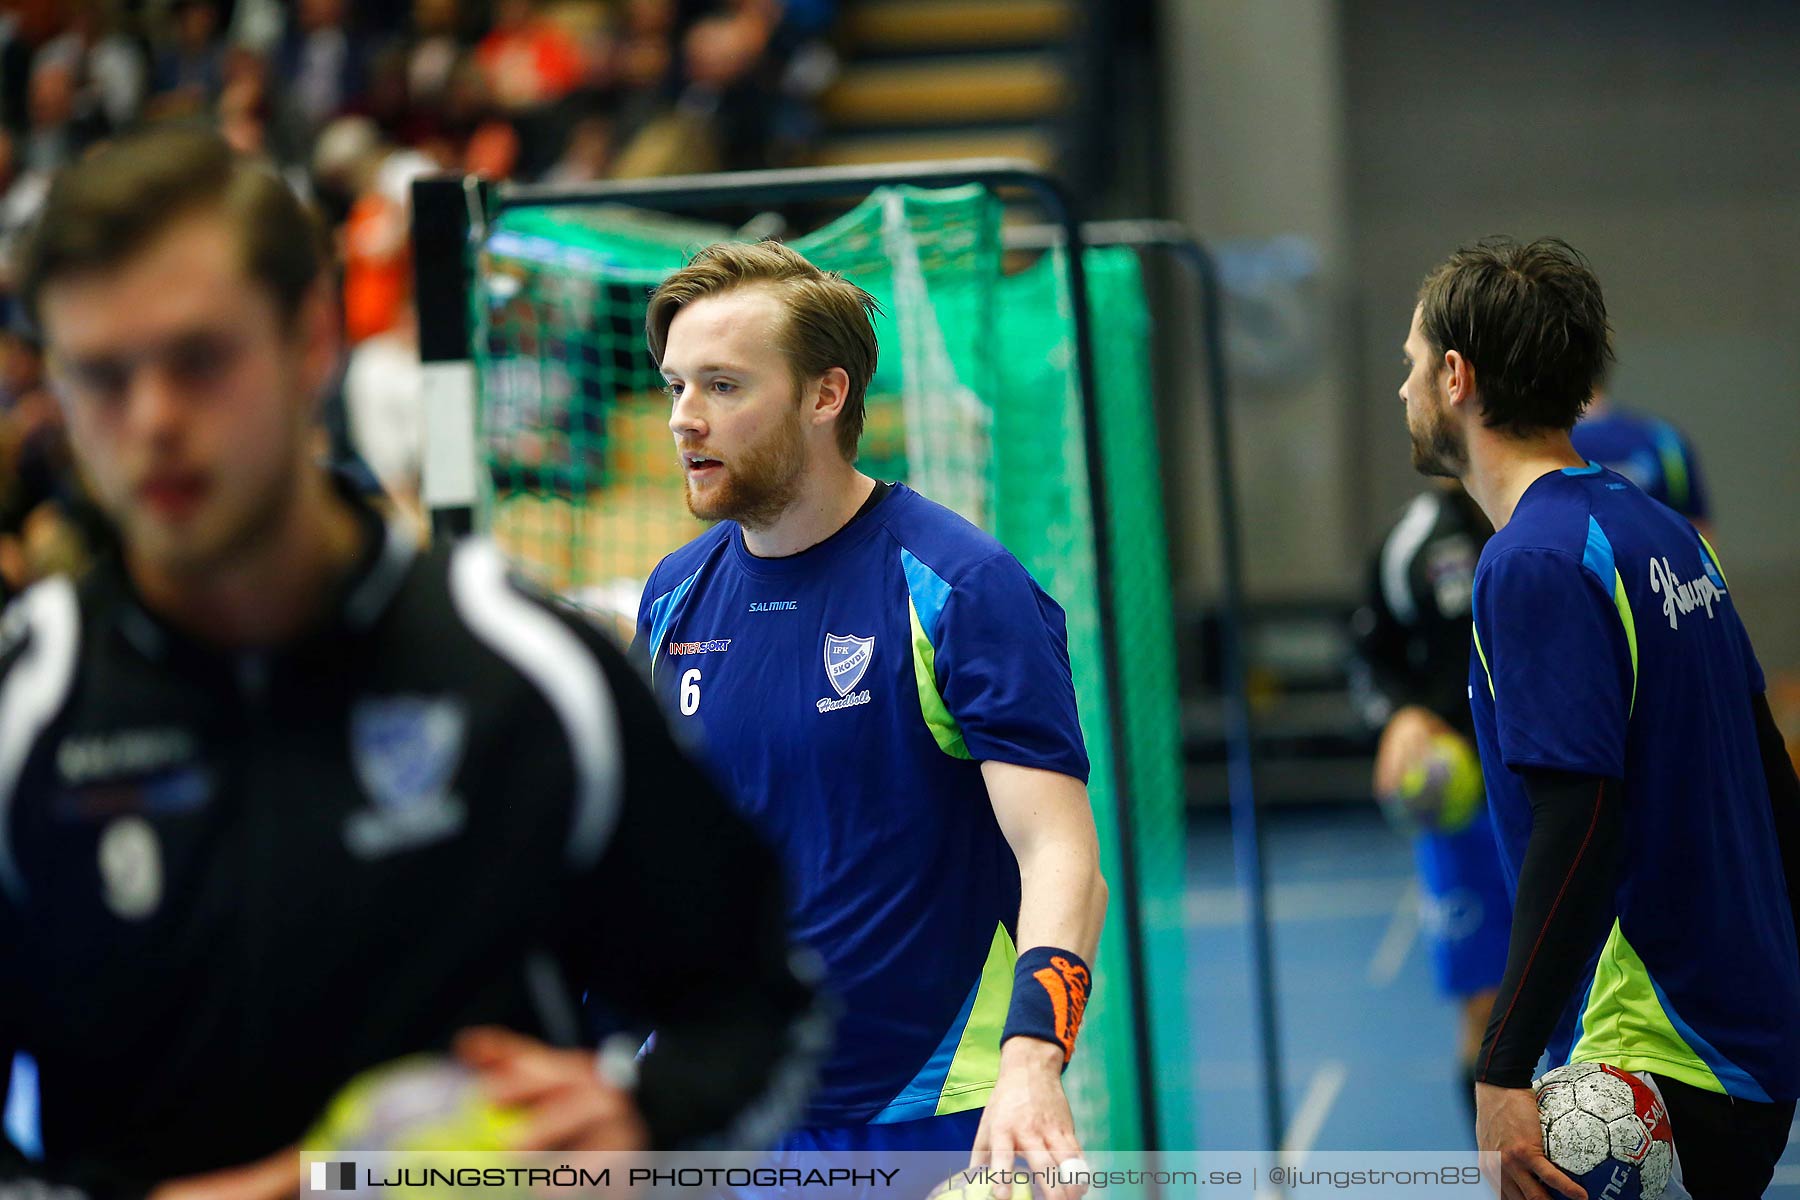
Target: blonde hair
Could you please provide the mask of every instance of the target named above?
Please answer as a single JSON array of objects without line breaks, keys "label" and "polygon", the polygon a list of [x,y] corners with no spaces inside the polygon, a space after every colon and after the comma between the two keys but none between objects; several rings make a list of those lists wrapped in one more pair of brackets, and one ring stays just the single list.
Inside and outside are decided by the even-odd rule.
[{"label": "blonde hair", "polygon": [[779,338],[799,381],[819,377],[834,366],[845,370],[850,386],[835,430],[839,449],[847,461],[854,461],[864,424],[866,391],[877,364],[878,347],[872,316],[881,309],[872,296],[837,273],[822,271],[794,250],[772,240],[758,243],[718,243],[702,249],[652,293],[646,320],[646,339],[654,359],[661,364],[672,320],[680,310],[696,301],[746,287],[769,287],[782,302],[787,317]]}]

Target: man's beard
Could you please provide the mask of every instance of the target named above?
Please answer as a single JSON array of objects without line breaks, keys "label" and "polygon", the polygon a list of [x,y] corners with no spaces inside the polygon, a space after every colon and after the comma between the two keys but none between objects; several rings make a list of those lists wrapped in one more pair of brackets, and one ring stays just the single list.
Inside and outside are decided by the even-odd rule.
[{"label": "man's beard", "polygon": [[704,498],[697,497],[691,486],[684,490],[689,512],[702,520],[734,520],[747,528],[758,529],[769,527],[797,498],[805,465],[805,441],[798,406],[762,443],[742,453],[732,466],[723,468],[724,478],[710,489]]},{"label": "man's beard", "polygon": [[1466,442],[1461,432],[1448,418],[1442,397],[1433,392],[1431,407],[1425,410],[1424,430],[1416,430],[1409,424],[1412,464],[1419,473],[1429,476],[1460,479],[1467,470],[1468,463]]}]

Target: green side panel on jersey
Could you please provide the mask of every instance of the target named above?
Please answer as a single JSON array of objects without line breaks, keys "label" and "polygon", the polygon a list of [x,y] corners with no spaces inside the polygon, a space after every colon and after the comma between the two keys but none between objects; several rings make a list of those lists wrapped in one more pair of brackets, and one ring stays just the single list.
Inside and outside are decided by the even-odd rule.
[{"label": "green side panel on jersey", "polygon": [[1623,581],[1615,566],[1613,577],[1613,601],[1620,617],[1628,645],[1633,678],[1632,691],[1628,714],[1635,710],[1635,702],[1639,673],[1639,661],[1638,642],[1633,614]]},{"label": "green side panel on jersey", "polygon": [[949,1069],[937,1109],[937,1115],[946,1115],[985,1106],[999,1071],[1001,1036],[1010,1002],[1017,951],[1003,924],[997,927],[983,970],[974,1004]]},{"label": "green side panel on jersey", "polygon": [[1472,620],[1471,627],[1474,644],[1479,660],[1483,668],[1485,678],[1487,679],[1491,698],[1498,699],[1492,680],[1491,671],[1488,664],[1476,624]]},{"label": "green side panel on jersey", "polygon": [[1718,1094],[1727,1091],[1715,1072],[1676,1029],[1658,997],[1649,971],[1615,922],[1597,963],[1594,978],[1580,1021],[1580,1035],[1570,1054],[1570,1061],[1604,1063],[1629,1071],[1653,1071]]},{"label": "green side panel on jersey", "polygon": [[911,653],[922,716],[939,748],[952,757],[970,759],[960,728],[944,701],[937,686],[935,671],[935,651],[922,626],[916,604],[909,595],[908,604],[911,632]]},{"label": "green side panel on jersey", "polygon": [[1715,568],[1719,572],[1721,580],[1725,581],[1728,588],[1729,584],[1721,563],[1714,549],[1703,534],[1699,534],[1700,539]]}]

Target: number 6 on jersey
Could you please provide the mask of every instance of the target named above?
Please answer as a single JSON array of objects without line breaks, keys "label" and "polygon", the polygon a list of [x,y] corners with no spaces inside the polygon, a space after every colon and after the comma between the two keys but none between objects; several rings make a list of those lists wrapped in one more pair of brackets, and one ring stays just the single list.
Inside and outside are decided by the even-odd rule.
[{"label": "number 6 on jersey", "polygon": [[699,669],[690,669],[682,675],[680,682],[679,705],[681,714],[690,716],[696,714],[700,701],[699,682],[703,676]]}]

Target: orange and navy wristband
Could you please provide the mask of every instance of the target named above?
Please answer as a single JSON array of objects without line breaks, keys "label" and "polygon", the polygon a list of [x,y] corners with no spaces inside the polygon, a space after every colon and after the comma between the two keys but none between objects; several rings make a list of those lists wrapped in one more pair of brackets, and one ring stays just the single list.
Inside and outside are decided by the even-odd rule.
[{"label": "orange and navy wristband", "polygon": [[1010,1005],[1001,1042],[1018,1035],[1055,1043],[1063,1049],[1065,1069],[1070,1060],[1091,990],[1092,973],[1085,960],[1070,950],[1039,946],[1024,951],[1017,960]]}]

